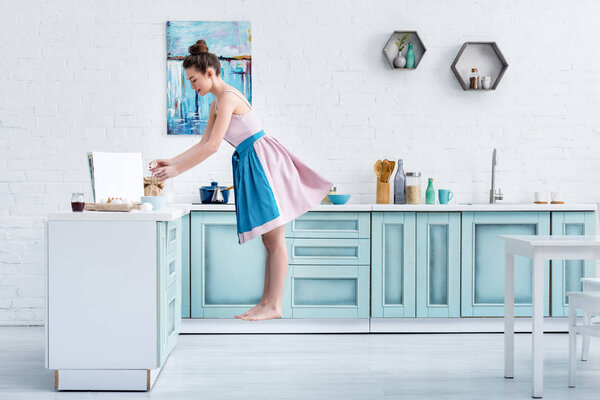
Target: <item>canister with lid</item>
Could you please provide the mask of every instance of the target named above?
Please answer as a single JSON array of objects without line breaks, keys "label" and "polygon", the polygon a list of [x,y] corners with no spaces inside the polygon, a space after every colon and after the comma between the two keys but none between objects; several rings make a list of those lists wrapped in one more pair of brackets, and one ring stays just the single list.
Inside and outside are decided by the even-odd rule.
[{"label": "canister with lid", "polygon": [[406,172],[406,193],[405,191],[406,199],[406,204],[421,204],[421,172]]}]

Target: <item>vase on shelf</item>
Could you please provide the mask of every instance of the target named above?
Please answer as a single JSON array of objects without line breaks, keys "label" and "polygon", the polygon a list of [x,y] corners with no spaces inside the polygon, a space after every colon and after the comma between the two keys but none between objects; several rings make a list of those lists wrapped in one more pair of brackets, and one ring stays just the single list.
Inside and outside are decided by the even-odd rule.
[{"label": "vase on shelf", "polygon": [[406,64],[406,58],[402,55],[400,51],[399,51],[397,56],[393,59],[393,64],[395,68],[404,68]]},{"label": "vase on shelf", "polygon": [[413,50],[413,46],[412,42],[408,42],[408,49],[406,55],[406,68],[415,68],[415,55]]}]

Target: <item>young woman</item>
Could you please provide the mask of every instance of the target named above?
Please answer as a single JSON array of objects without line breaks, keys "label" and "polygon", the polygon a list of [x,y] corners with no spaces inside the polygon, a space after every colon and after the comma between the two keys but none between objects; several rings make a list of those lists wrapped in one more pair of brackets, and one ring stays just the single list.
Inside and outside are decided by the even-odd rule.
[{"label": "young woman", "polygon": [[261,123],[245,96],[222,80],[220,63],[216,55],[209,53],[205,40],[200,40],[189,48],[190,55],[186,56],[183,62],[184,70],[192,88],[201,96],[211,93],[216,97],[210,108],[208,122],[200,142],[174,158],[154,160],[156,167],[149,169],[161,181],[174,177],[200,163],[217,151],[223,139],[235,147],[232,159],[233,177],[238,243],[242,244],[260,235],[267,252],[263,295],[259,303],[244,313],[235,317],[247,320],[263,320],[281,317],[282,294],[288,268],[288,257],[285,239],[285,224],[308,211],[323,200],[333,184],[307,166],[291,153],[277,140],[263,131]]}]

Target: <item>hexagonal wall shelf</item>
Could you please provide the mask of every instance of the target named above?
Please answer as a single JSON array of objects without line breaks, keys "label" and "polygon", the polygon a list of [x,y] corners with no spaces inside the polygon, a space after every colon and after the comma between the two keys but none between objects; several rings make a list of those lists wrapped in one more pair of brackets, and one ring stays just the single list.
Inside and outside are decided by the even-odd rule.
[{"label": "hexagonal wall shelf", "polygon": [[[398,70],[412,70],[417,68],[426,50],[424,45],[416,31],[394,31],[382,51],[391,68]],[[415,56],[415,68],[398,68],[393,66],[393,60],[398,54],[398,50],[395,42],[397,38],[399,38],[406,33],[410,33],[405,42],[405,46],[402,53],[405,57],[409,42],[413,42],[413,49]]]},{"label": "hexagonal wall shelf", "polygon": [[[452,64],[451,68],[455,75],[463,90],[480,90],[484,91],[491,90],[495,90],[498,85],[508,66],[508,64],[498,46],[495,42],[465,42],[462,46]],[[471,68],[477,68],[479,76],[491,76],[491,85],[490,89],[470,89],[469,80],[469,76],[471,72]]]}]

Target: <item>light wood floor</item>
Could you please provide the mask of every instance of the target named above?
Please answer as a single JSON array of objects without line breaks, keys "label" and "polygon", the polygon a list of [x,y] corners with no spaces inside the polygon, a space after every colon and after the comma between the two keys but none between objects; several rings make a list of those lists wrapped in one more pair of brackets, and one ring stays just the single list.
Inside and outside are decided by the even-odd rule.
[{"label": "light wood floor", "polygon": [[[20,400],[69,399],[130,399],[145,398],[168,399],[473,399],[529,399],[531,390],[530,345],[531,335],[516,334],[515,380],[503,379],[503,338],[501,334],[328,334],[182,335],[175,350],[170,356],[153,389],[149,392],[54,392],[53,387],[53,372],[44,368],[44,327],[0,327],[0,399]],[[600,399],[600,340],[592,337],[590,361],[578,363],[578,386],[572,390],[567,387],[567,352],[568,340],[566,334],[545,334],[545,399]]]}]

